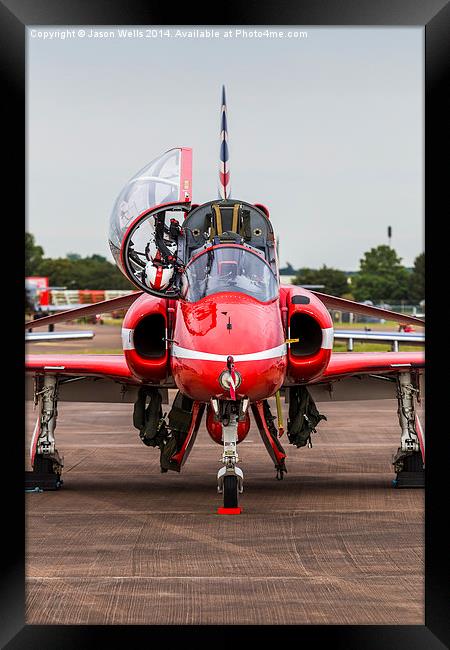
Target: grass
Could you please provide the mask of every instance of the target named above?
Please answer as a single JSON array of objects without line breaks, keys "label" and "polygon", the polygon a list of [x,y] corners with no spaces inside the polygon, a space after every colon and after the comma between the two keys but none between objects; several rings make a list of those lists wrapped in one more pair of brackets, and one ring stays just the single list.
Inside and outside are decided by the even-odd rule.
[{"label": "grass", "polygon": [[122,325],[123,319],[123,318],[116,319],[105,315],[106,316],[102,316],[103,323],[107,325],[111,325],[120,327]]}]

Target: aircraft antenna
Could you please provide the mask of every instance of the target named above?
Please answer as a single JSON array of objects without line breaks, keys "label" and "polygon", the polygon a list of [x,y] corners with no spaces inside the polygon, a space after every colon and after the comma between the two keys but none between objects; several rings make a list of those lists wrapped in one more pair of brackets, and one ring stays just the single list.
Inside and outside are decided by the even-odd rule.
[{"label": "aircraft antenna", "polygon": [[219,173],[219,194],[222,199],[227,199],[230,195],[230,182],[229,163],[228,140],[227,117],[227,111],[225,89],[224,84],[222,87],[222,98],[220,120],[220,150]]}]

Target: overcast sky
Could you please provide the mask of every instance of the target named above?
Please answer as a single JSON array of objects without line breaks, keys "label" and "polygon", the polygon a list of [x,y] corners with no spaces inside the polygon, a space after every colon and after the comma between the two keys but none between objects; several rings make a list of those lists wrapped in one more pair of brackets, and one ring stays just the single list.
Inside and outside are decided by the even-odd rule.
[{"label": "overcast sky", "polygon": [[[112,260],[107,242],[109,215],[123,184],[149,161],[173,146],[193,147],[193,200],[200,203],[217,198],[218,137],[221,84],[226,84],[232,197],[267,205],[280,242],[280,263],[318,268],[321,264],[355,271],[364,252],[387,241],[387,226],[393,226],[392,245],[408,267],[423,249],[423,132],[424,106],[423,28],[273,28],[307,31],[307,38],[225,38],[220,27],[220,39],[178,38],[174,27],[170,36],[147,38],[143,27],[144,36],[91,38],[87,26],[83,38],[74,25],[75,37],[60,38],[67,29],[41,26],[27,29],[27,105],[28,185],[27,226],[48,257],[64,256],[70,252],[105,255]],[[53,38],[38,37],[45,30],[53,33]]]}]

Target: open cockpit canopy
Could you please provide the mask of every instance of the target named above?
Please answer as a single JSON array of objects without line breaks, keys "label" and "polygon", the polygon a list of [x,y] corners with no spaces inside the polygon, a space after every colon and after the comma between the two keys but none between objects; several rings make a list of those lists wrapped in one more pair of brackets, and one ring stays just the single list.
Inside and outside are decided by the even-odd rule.
[{"label": "open cockpit canopy", "polygon": [[159,206],[173,204],[177,207],[182,208],[190,205],[191,195],[191,182],[192,150],[187,148],[176,148],[168,151],[148,164],[129,180],[120,193],[114,205],[110,220],[109,243],[112,254],[116,262],[123,272],[128,275],[124,268],[122,252],[130,229],[144,218],[146,214]]},{"label": "open cockpit canopy", "polygon": [[[124,274],[139,288],[151,294],[167,298],[182,298],[192,301],[209,294],[227,290],[241,291],[262,301],[270,300],[275,296],[278,280],[275,239],[271,223],[264,208],[232,199],[211,201],[191,209],[191,191],[192,149],[179,148],[170,150],[146,166],[126,184],[115,203],[111,217],[109,242],[115,261]],[[198,289],[194,285],[194,278],[200,278]],[[226,285],[233,288],[219,288]]]}]

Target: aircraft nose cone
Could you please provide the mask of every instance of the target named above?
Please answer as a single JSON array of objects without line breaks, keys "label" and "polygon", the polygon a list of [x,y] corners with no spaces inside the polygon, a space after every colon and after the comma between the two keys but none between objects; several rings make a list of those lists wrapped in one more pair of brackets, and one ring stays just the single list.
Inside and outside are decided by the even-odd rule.
[{"label": "aircraft nose cone", "polygon": [[229,356],[233,357],[235,377],[235,393],[237,398],[246,396],[253,400],[264,399],[275,393],[284,381],[287,361],[285,341],[278,300],[268,303],[261,303],[252,298],[238,294],[219,294],[193,304],[183,302],[177,310],[176,323],[171,358],[172,372],[178,387],[193,399],[207,402],[212,396],[233,399],[233,385],[230,392],[229,369]]}]

